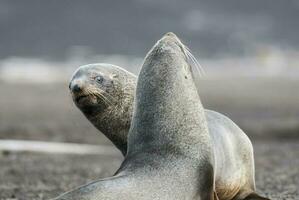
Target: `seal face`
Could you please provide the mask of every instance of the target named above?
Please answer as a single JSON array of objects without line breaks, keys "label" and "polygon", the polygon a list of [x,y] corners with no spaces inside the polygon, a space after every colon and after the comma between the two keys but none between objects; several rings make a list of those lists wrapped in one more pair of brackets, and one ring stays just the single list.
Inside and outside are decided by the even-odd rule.
[{"label": "seal face", "polygon": [[102,70],[100,65],[91,64],[91,65],[82,66],[75,72],[70,82],[69,86],[73,99],[75,103],[82,111],[91,113],[97,111],[102,111],[110,105],[112,104],[114,99],[109,99],[108,94],[113,94],[118,93],[117,88],[114,84],[113,79],[116,75],[112,73],[104,74],[101,72]]}]

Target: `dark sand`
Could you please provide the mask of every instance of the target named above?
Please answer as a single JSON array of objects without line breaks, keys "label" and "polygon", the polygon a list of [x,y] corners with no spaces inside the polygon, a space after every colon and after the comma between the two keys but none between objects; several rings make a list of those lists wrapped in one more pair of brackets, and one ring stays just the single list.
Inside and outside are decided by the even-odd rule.
[{"label": "dark sand", "polygon": [[[30,199],[48,199],[57,196],[63,192],[100,178],[111,176],[118,167],[122,159],[121,156],[112,157],[102,156],[47,155],[41,154],[14,154],[5,154],[0,157],[0,164],[1,168],[0,173],[0,199],[17,199],[21,200]],[[299,153],[299,141],[254,141],[256,164],[256,178],[257,188],[260,194],[264,194],[274,200],[295,200],[299,199],[299,193],[298,189],[299,181],[299,161],[298,157]]]}]

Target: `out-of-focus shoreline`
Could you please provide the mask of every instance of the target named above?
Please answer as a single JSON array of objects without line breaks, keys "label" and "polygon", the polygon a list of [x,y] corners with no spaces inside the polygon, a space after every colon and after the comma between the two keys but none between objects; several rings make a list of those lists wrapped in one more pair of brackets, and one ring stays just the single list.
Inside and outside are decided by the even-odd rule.
[{"label": "out-of-focus shoreline", "polygon": [[[299,139],[299,108],[298,104],[299,100],[299,80],[275,78],[222,78],[220,79],[211,79],[201,80],[197,83],[202,101],[205,108],[217,111],[226,115],[242,128],[251,138],[266,139]],[[3,95],[0,99],[0,139],[22,139],[64,142],[103,144],[109,143],[105,137],[94,128],[72,102],[71,97],[68,91],[68,84],[65,80],[64,82],[48,83],[9,83],[1,82],[0,89]]]}]

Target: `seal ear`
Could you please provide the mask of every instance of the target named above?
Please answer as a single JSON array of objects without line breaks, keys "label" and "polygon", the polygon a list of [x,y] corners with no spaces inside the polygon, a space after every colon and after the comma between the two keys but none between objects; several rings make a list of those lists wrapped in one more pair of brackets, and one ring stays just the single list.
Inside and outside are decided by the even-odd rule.
[{"label": "seal ear", "polygon": [[112,73],[110,76],[111,79],[118,78],[118,74]]}]

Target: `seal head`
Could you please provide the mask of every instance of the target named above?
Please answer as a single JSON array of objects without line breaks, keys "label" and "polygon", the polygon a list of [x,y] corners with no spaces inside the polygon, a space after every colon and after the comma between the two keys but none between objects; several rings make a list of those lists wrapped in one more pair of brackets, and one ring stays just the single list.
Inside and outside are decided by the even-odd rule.
[{"label": "seal head", "polygon": [[77,69],[71,79],[69,86],[70,91],[73,100],[76,105],[93,124],[98,129],[108,137],[122,152],[125,156],[127,146],[126,142],[128,126],[129,126],[131,119],[133,96],[128,94],[135,93],[135,87],[136,81],[134,75],[128,77],[129,72],[114,65],[103,63],[99,63],[97,64],[91,64],[82,66]]},{"label": "seal head", "polygon": [[[162,142],[173,147],[182,148],[188,143],[188,149],[194,149],[197,153],[199,146],[205,147],[207,151],[210,149],[210,144],[205,145],[200,143],[198,138],[203,137],[209,140],[208,130],[204,112],[193,78],[193,74],[191,66],[186,55],[184,46],[174,33],[167,33],[156,44],[151,50],[146,57],[141,71],[138,78],[135,101],[135,110],[133,117],[130,131],[139,133],[129,135],[128,143],[133,142],[134,146],[129,144],[128,154],[132,151],[142,148],[142,145],[147,144],[151,141],[156,145],[161,145]],[[194,142],[198,142],[197,145],[190,145]],[[146,138],[147,142],[141,141]],[[142,131],[143,136],[139,135]],[[141,131],[138,129],[147,130]]]}]

